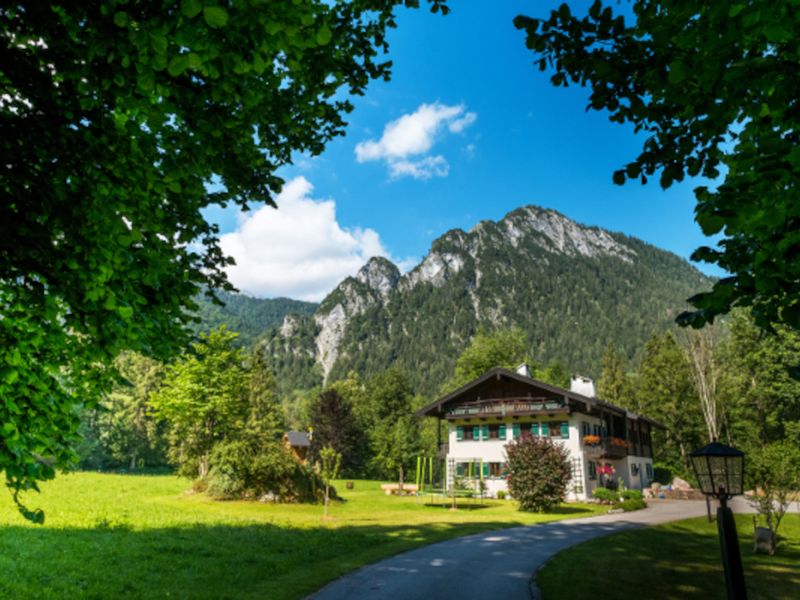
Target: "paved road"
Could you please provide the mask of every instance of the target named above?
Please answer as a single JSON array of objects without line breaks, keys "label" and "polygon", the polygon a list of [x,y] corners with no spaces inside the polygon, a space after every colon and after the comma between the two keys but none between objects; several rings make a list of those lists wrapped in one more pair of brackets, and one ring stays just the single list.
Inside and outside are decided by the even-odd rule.
[{"label": "paved road", "polygon": [[398,600],[462,598],[478,598],[531,599],[530,581],[532,574],[551,556],[565,548],[593,538],[632,528],[686,518],[706,515],[706,504],[702,501],[660,501],[652,504],[647,510],[564,521],[541,525],[518,527],[458,538],[413,550],[365,567],[333,582],[308,598],[315,600]]}]

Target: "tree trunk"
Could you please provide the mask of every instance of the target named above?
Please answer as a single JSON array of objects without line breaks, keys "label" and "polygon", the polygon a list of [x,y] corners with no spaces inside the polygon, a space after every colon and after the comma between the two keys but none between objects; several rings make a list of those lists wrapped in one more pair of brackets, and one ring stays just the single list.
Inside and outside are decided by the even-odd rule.
[{"label": "tree trunk", "polygon": [[208,473],[209,469],[209,456],[207,452],[200,458],[198,468],[198,472],[201,479],[206,477]]},{"label": "tree trunk", "polygon": [[327,518],[328,514],[329,494],[329,484],[326,483],[325,487],[324,506],[324,518]]},{"label": "tree trunk", "polygon": [[402,492],[404,481],[404,475],[402,462],[399,467],[399,490],[401,490]]}]

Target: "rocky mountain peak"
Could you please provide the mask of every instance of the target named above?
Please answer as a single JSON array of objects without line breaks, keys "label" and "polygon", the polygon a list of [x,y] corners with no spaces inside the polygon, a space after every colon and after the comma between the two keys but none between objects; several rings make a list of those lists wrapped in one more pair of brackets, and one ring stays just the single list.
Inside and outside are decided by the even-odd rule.
[{"label": "rocky mountain peak", "polygon": [[583,226],[555,211],[534,206],[525,206],[507,214],[499,223],[505,229],[506,237],[514,247],[518,246],[520,240],[533,234],[537,236],[539,245],[548,250],[572,256],[577,255],[592,257],[604,255],[613,256],[630,263],[637,252],[615,240],[610,233],[600,228]]},{"label": "rocky mountain peak", "polygon": [[362,283],[378,293],[385,300],[389,293],[396,288],[401,277],[401,274],[397,266],[387,259],[383,257],[373,257],[359,270],[356,276],[356,280]]}]

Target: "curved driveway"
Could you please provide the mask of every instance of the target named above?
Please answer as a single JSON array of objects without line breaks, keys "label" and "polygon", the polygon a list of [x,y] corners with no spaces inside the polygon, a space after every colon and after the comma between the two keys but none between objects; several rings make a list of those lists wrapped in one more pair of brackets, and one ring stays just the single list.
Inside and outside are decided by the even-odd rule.
[{"label": "curved driveway", "polygon": [[308,598],[315,600],[386,600],[429,600],[452,598],[501,598],[508,600],[531,598],[530,578],[544,562],[560,550],[593,538],[636,527],[706,515],[706,506],[704,501],[660,501],[652,503],[648,509],[629,513],[614,514],[499,530],[457,538],[416,549],[364,567],[329,584]]}]

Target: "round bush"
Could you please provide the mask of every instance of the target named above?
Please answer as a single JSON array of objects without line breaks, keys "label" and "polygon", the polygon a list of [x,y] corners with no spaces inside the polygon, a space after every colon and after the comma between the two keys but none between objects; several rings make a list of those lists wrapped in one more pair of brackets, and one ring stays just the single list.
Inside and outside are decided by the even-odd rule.
[{"label": "round bush", "polygon": [[593,491],[593,497],[602,503],[613,503],[618,501],[621,494],[617,491],[601,487],[597,488]]},{"label": "round bush", "polygon": [[520,504],[520,510],[533,511],[547,511],[553,509],[565,499],[568,484],[571,476],[568,451],[560,445],[554,444],[548,439],[535,437],[527,435],[510,443],[506,448],[509,492]]}]

